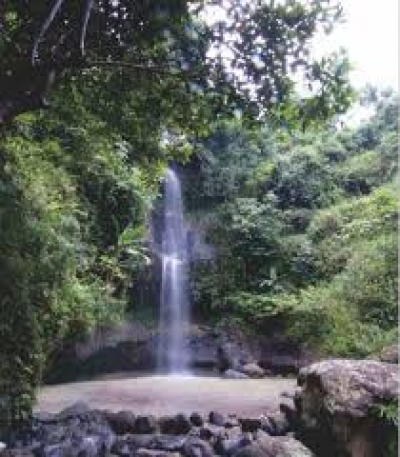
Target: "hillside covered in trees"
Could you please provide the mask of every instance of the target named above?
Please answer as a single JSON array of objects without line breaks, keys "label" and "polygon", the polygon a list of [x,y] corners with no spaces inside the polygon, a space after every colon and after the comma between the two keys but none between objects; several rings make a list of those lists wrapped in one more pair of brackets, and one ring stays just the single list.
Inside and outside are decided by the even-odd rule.
[{"label": "hillside covered in trees", "polygon": [[376,114],[368,121],[355,128],[336,129],[329,127],[306,133],[296,133],[266,128],[250,130],[235,122],[218,123],[207,140],[196,146],[196,160],[188,173],[187,195],[188,203],[193,209],[193,218],[202,221],[208,242],[216,248],[213,261],[197,262],[194,266],[192,292],[196,306],[213,319],[231,320],[257,334],[273,334],[278,329],[296,342],[322,355],[335,356],[366,356],[397,340],[397,264],[396,241],[397,208],[396,199],[398,97],[394,94],[386,93],[376,101]]}]

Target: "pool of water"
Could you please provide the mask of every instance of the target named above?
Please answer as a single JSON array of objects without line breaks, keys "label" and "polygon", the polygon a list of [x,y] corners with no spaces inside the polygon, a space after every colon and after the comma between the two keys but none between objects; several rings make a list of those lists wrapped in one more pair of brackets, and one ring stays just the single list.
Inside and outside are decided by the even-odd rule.
[{"label": "pool of water", "polygon": [[286,400],[282,397],[282,392],[293,392],[296,384],[295,379],[285,378],[273,378],[234,380],[225,379],[209,374],[205,375],[143,375],[138,376],[126,373],[117,378],[113,375],[90,381],[43,387],[39,392],[36,410],[52,412],[56,412],[78,401],[83,401],[93,408],[114,410],[130,410],[137,414],[153,414],[157,415],[174,414],[181,412],[189,413],[196,411],[203,413],[207,413],[212,410],[216,410],[229,414],[244,414],[258,416],[278,409],[280,404]]}]

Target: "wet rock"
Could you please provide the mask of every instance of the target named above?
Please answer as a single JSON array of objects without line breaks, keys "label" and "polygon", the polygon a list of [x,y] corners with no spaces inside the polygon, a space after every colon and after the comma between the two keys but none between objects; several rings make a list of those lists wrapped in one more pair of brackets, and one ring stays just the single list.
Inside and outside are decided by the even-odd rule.
[{"label": "wet rock", "polygon": [[58,414],[55,417],[56,420],[60,420],[60,421],[76,417],[82,416],[90,412],[90,409],[86,403],[82,402],[77,402],[69,407],[68,407],[63,410]]},{"label": "wet rock", "polygon": [[297,394],[295,403],[299,420],[302,425],[302,435],[304,440],[319,453],[327,457],[357,456],[372,457],[383,455],[383,443],[385,443],[387,434],[391,433],[391,426],[387,423],[374,412],[380,405],[397,402],[398,386],[397,366],[372,360],[345,360],[337,359],[316,363],[302,370],[297,381],[302,388]]},{"label": "wet rock", "polygon": [[261,378],[265,376],[265,372],[258,364],[254,363],[250,363],[242,366],[240,369],[244,374],[252,378]]},{"label": "wet rock", "polygon": [[146,416],[137,416],[135,422],[135,433],[142,434],[151,434],[156,432],[157,428],[157,419],[153,416],[150,415]]},{"label": "wet rock", "polygon": [[247,379],[250,377],[245,374],[239,371],[238,371],[231,369],[227,369],[222,375],[223,378],[228,379]]},{"label": "wet rock", "polygon": [[254,432],[261,428],[262,424],[262,422],[260,418],[240,418],[239,421],[241,428],[243,432]]},{"label": "wet rock", "polygon": [[216,411],[211,411],[209,417],[209,422],[214,425],[219,426],[225,426],[226,419],[224,415],[224,414],[221,413]]},{"label": "wet rock", "polygon": [[59,443],[45,445],[42,449],[40,453],[40,457],[74,457],[78,455],[78,450],[74,447],[71,439],[67,439]]},{"label": "wet rock", "polygon": [[250,444],[251,444],[251,440],[248,435],[241,434],[235,437],[229,438],[218,437],[214,445],[214,449],[219,455],[230,456],[234,455],[238,451],[242,448]]},{"label": "wet rock", "polygon": [[295,397],[295,392],[283,391],[280,396],[283,398],[292,399],[296,398]]},{"label": "wet rock", "polygon": [[107,452],[100,437],[96,436],[85,436],[79,444],[79,457],[96,457]]},{"label": "wet rock", "polygon": [[176,428],[176,432],[174,433],[181,434],[187,434],[190,430],[192,426],[191,427],[191,422],[189,418],[184,414],[180,414],[176,415],[175,420]]},{"label": "wet rock", "polygon": [[157,450],[141,448],[136,451],[135,456],[136,457],[179,457],[180,454],[176,452],[170,452],[163,450]]},{"label": "wet rock", "polygon": [[105,415],[111,428],[117,435],[123,435],[129,433],[134,433],[136,429],[136,417],[132,412],[128,411],[121,411],[117,413],[112,413],[110,412]]},{"label": "wet rock", "polygon": [[176,424],[175,417],[171,416],[162,416],[158,421],[160,432],[164,434],[175,434],[176,432]]},{"label": "wet rock", "polygon": [[0,456],[3,457],[34,457],[34,454],[28,449],[21,449],[15,448],[5,449],[5,448],[0,450]]},{"label": "wet rock", "polygon": [[253,362],[253,358],[250,352],[240,340],[239,335],[231,335],[229,340],[223,340],[219,345],[217,349],[218,361],[218,367],[221,372],[224,372],[230,369],[237,371],[240,371],[240,367],[245,364]]},{"label": "wet rock", "polygon": [[191,414],[190,419],[191,423],[195,426],[200,427],[204,424],[204,420],[201,414],[197,412],[195,412]]},{"label": "wet rock", "polygon": [[155,435],[147,446],[148,448],[153,449],[161,449],[167,451],[178,451],[182,450],[187,440],[187,436],[171,435]]},{"label": "wet rock", "polygon": [[273,353],[262,356],[264,357],[259,361],[259,365],[265,370],[267,370],[271,373],[285,375],[297,375],[301,367],[307,364],[306,358],[303,360],[300,356],[296,355],[284,354],[275,354]]},{"label": "wet rock", "polygon": [[280,405],[280,410],[285,417],[291,429],[292,429],[296,428],[297,424],[297,413],[294,404],[282,403]]},{"label": "wet rock", "polygon": [[290,437],[272,437],[265,433],[260,432],[258,435],[257,440],[237,451],[234,455],[236,457],[312,457],[315,455],[300,442]]},{"label": "wet rock", "polygon": [[161,433],[165,434],[169,434],[173,435],[174,434],[181,435],[189,433],[192,427],[192,423],[186,415],[182,414],[179,414],[175,416],[167,416],[161,417],[158,421],[159,428]]},{"label": "wet rock", "polygon": [[197,438],[189,438],[186,442],[183,448],[183,452],[182,452],[185,457],[213,457],[214,455],[213,449],[209,443]]},{"label": "wet rock", "polygon": [[122,457],[127,457],[135,454],[138,448],[149,448],[153,440],[153,435],[126,435],[123,437],[118,437],[111,449],[112,453]]},{"label": "wet rock", "polygon": [[290,425],[285,415],[281,412],[278,412],[273,415],[269,416],[271,427],[269,434],[273,436],[283,436],[289,432],[290,430]]},{"label": "wet rock", "polygon": [[222,436],[226,436],[226,431],[224,427],[221,427],[210,424],[207,424],[200,428],[199,433],[199,437],[202,439],[206,440],[210,440],[222,435]]},{"label": "wet rock", "polygon": [[230,429],[238,426],[239,425],[239,421],[237,417],[233,415],[231,415],[226,419],[225,424],[225,428],[230,428]]}]

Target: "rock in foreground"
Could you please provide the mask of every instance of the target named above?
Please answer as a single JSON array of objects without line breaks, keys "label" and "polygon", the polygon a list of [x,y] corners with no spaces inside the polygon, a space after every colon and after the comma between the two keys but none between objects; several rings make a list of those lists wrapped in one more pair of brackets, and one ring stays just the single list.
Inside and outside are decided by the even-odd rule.
[{"label": "rock in foreground", "polygon": [[382,415],[382,408],[388,408],[395,407],[398,393],[397,365],[368,360],[329,360],[314,364],[304,369],[300,373],[298,381],[301,388],[296,397],[296,408],[304,439],[306,443],[316,450],[318,455],[326,457],[374,457],[383,456],[388,457],[385,447],[393,433],[393,427]]}]

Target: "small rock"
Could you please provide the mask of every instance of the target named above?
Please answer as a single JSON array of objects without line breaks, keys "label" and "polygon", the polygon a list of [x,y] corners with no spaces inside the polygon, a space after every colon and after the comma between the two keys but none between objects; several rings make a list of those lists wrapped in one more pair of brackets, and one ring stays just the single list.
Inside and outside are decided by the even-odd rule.
[{"label": "small rock", "polygon": [[123,437],[119,437],[111,448],[111,452],[122,457],[128,457],[136,453],[137,449],[142,448],[150,448],[153,441],[153,436],[148,434],[144,435],[126,435]]},{"label": "small rock", "polygon": [[204,424],[204,420],[202,416],[197,412],[195,412],[191,414],[190,419],[191,423],[195,426],[200,427]]},{"label": "small rock", "polygon": [[176,452],[169,452],[164,450],[160,450],[150,449],[141,448],[136,451],[135,456],[136,457],[179,457],[180,454]]},{"label": "small rock", "polygon": [[206,442],[197,438],[189,438],[186,442],[183,448],[183,455],[186,457],[213,457],[214,453],[212,448],[209,443]]},{"label": "small rock", "polygon": [[295,398],[295,392],[293,392],[283,391],[280,396],[284,398],[293,399]]},{"label": "small rock", "polygon": [[60,421],[68,419],[73,417],[80,416],[84,415],[90,412],[90,410],[87,404],[83,402],[76,402],[76,403],[66,408],[56,415],[55,418]]},{"label": "small rock", "polygon": [[41,457],[70,457],[75,454],[73,454],[74,445],[70,439],[67,439],[62,442],[54,444],[49,444],[44,446],[41,451]]},{"label": "small rock", "polygon": [[281,403],[280,406],[280,410],[284,415],[286,418],[291,428],[294,428],[297,422],[297,413],[294,404],[290,405],[286,403]]},{"label": "small rock", "polygon": [[225,416],[221,413],[215,411],[211,411],[209,417],[209,422],[214,425],[219,426],[225,426],[225,422],[226,422]]},{"label": "small rock", "polygon": [[134,433],[136,424],[136,417],[132,412],[128,411],[121,411],[117,413],[107,413],[106,417],[111,428],[117,435],[123,435],[129,433]]},{"label": "small rock", "polygon": [[290,425],[286,417],[283,413],[279,412],[270,417],[271,425],[272,425],[272,429],[270,433],[269,434],[273,436],[284,436],[290,429]]},{"label": "small rock", "polygon": [[251,444],[251,440],[248,436],[244,435],[240,435],[233,438],[226,438],[218,437],[214,446],[214,448],[217,454],[222,455],[230,456],[235,454],[238,450],[250,444]]},{"label": "small rock", "polygon": [[79,446],[79,457],[96,457],[100,454],[103,449],[101,438],[97,436],[85,436]]},{"label": "small rock", "polygon": [[298,441],[292,438],[286,437],[272,437],[264,433],[263,433],[258,436],[257,440],[242,448],[233,455],[236,457],[308,457],[313,457],[312,452]]},{"label": "small rock", "polygon": [[226,432],[225,428],[217,426],[211,424],[207,424],[202,427],[201,428],[199,432],[199,437],[202,439],[206,440],[210,440],[214,438],[223,435],[221,436],[226,436]]},{"label": "small rock", "polygon": [[250,363],[241,367],[241,371],[248,376],[254,378],[261,378],[265,376],[265,372],[264,371],[258,364],[254,363]]},{"label": "small rock", "polygon": [[34,457],[34,455],[30,450],[24,449],[14,448],[10,448],[12,449],[5,449],[1,451],[1,457]]},{"label": "small rock", "polygon": [[182,450],[186,442],[187,438],[186,436],[172,435],[154,435],[154,436],[150,444],[145,447],[153,449],[160,449],[171,452],[174,451],[178,451]]},{"label": "small rock", "polygon": [[262,424],[262,422],[260,418],[240,418],[239,421],[240,424],[243,432],[254,432],[261,428]]},{"label": "small rock", "polygon": [[191,423],[188,417],[184,414],[180,413],[175,417],[176,431],[177,434],[186,434],[190,431],[191,427]]},{"label": "small rock", "polygon": [[268,416],[263,416],[260,418],[261,422],[261,427],[260,429],[261,431],[270,435],[273,435],[274,426],[273,425],[270,417]]},{"label": "small rock", "polygon": [[222,377],[226,379],[247,379],[250,377],[245,374],[239,371],[231,369],[227,369],[223,374]]},{"label": "small rock", "polygon": [[157,428],[157,421],[155,417],[150,415],[148,416],[137,416],[137,417],[135,421],[135,433],[140,434],[151,434],[156,432]]},{"label": "small rock", "polygon": [[160,430],[161,433],[166,434],[175,434],[176,432],[176,424],[175,417],[169,416],[164,416],[159,419],[158,422]]},{"label": "small rock", "polygon": [[239,421],[236,416],[231,415],[226,419],[225,426],[227,428],[233,428],[238,426],[239,425]]}]

